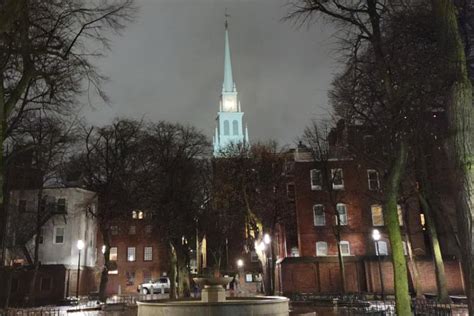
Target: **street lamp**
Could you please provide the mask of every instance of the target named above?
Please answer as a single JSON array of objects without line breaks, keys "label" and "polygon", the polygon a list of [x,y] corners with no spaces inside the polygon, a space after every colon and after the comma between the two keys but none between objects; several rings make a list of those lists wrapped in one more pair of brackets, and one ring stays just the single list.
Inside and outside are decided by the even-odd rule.
[{"label": "street lamp", "polygon": [[79,300],[80,277],[80,265],[81,261],[80,259],[81,255],[81,251],[84,247],[84,242],[83,240],[79,240],[77,241],[78,257],[78,267],[76,287],[76,295]]},{"label": "street lamp", "polygon": [[380,255],[379,246],[379,240],[381,239],[381,235],[379,231],[380,230],[374,229],[372,233],[372,237],[375,242],[376,250],[376,254],[378,259],[378,263],[379,275],[381,287],[381,295],[383,300],[385,299],[384,294],[384,288],[383,277],[382,272]]},{"label": "street lamp", "polygon": [[264,233],[263,239],[264,243],[268,245],[269,244],[271,243],[271,238],[269,234],[267,232],[265,235]]},{"label": "street lamp", "polygon": [[237,266],[240,270],[244,265],[244,263],[242,259],[238,259],[236,263],[237,263]]}]

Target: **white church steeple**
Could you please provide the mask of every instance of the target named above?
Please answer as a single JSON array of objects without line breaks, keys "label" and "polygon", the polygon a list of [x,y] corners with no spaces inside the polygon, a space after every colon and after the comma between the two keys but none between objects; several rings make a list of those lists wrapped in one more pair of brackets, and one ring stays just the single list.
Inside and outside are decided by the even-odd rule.
[{"label": "white church steeple", "polygon": [[239,144],[245,146],[249,144],[247,127],[243,128],[243,117],[244,113],[241,111],[241,107],[235,83],[233,79],[231,56],[229,38],[228,23],[226,18],[225,25],[225,39],[224,62],[224,77],[220,102],[219,111],[216,119],[217,123],[214,137],[214,156],[219,156],[230,144]]}]

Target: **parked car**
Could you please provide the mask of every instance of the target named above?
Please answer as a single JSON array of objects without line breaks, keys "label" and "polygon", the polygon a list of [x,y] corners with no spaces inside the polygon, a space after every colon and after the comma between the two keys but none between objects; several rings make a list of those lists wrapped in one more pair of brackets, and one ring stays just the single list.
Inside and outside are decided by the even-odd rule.
[{"label": "parked car", "polygon": [[161,277],[157,280],[151,281],[140,284],[137,288],[137,292],[144,294],[150,294],[161,293],[161,289],[163,288],[165,292],[169,292],[170,288],[170,279],[167,277]]}]

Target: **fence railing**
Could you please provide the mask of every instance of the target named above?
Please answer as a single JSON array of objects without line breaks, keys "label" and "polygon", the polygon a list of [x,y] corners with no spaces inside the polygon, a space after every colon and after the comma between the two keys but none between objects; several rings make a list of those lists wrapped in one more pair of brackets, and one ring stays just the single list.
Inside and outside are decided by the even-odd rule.
[{"label": "fence railing", "polygon": [[14,309],[0,310],[0,316],[62,316],[66,315],[66,310],[63,310],[59,308],[38,308],[24,309],[20,308],[16,309],[17,308]]}]

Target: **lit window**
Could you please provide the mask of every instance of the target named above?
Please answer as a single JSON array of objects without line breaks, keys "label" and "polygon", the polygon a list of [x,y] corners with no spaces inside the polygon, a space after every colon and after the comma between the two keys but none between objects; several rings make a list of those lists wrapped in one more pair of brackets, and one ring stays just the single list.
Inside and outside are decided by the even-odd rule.
[{"label": "lit window", "polygon": [[403,215],[403,211],[400,205],[397,205],[397,210],[399,225],[402,226],[404,225]]},{"label": "lit window", "polygon": [[57,244],[63,244],[64,242],[64,238],[65,228],[63,227],[55,227],[54,230],[54,243]]},{"label": "lit window", "polygon": [[339,224],[342,225],[347,225],[348,222],[347,209],[346,205],[341,203],[339,203],[336,205],[338,216],[334,216],[336,217],[336,224],[338,224],[338,217],[339,219]]},{"label": "lit window", "polygon": [[27,201],[25,200],[19,200],[18,209],[18,211],[21,215],[21,213],[25,213],[27,209]]},{"label": "lit window", "polygon": [[321,190],[322,188],[322,177],[321,170],[317,169],[314,169],[310,170],[311,185],[311,189],[314,190]]},{"label": "lit window", "polygon": [[368,180],[368,186],[369,190],[379,190],[380,188],[379,176],[377,171],[375,170],[367,170]]},{"label": "lit window", "polygon": [[403,241],[402,240],[403,247],[403,251],[405,256],[406,256],[408,255],[408,251],[407,242]]},{"label": "lit window", "polygon": [[144,217],[144,212],[142,211],[138,211],[138,219],[143,219]]},{"label": "lit window", "polygon": [[131,225],[129,228],[129,234],[131,235],[136,234],[136,227],[135,225]]},{"label": "lit window", "polygon": [[136,261],[136,248],[134,247],[128,247],[127,250],[127,261],[131,262]]},{"label": "lit window", "polygon": [[152,225],[146,225],[145,228],[145,233],[150,234],[152,233]]},{"label": "lit window", "polygon": [[110,226],[111,235],[118,235],[118,226],[117,226],[113,225],[115,226]]},{"label": "lit window", "polygon": [[424,213],[423,215],[421,212],[420,217],[420,223],[422,227],[423,231],[424,230],[426,229],[425,224],[426,224],[425,219]]},{"label": "lit window", "polygon": [[387,244],[385,241],[383,241],[380,240],[375,242],[376,255],[379,256],[384,256],[388,255],[388,251]]},{"label": "lit window", "polygon": [[152,247],[144,247],[144,261],[152,261]]},{"label": "lit window", "polygon": [[341,168],[336,168],[338,169],[331,169],[332,187],[332,188],[336,190],[340,190],[344,189],[343,172]]},{"label": "lit window", "polygon": [[66,213],[66,199],[64,198],[60,198],[57,200],[56,209],[57,213],[64,214]]},{"label": "lit window", "polygon": [[115,275],[118,274],[118,270],[116,269],[114,270],[109,270],[108,273],[109,274]]},{"label": "lit window", "polygon": [[314,222],[314,226],[323,226],[326,224],[325,219],[324,205],[318,204],[313,206],[313,212]]},{"label": "lit window", "polygon": [[344,255],[350,255],[350,245],[348,241],[342,241],[340,242],[341,254]]},{"label": "lit window", "polygon": [[316,243],[316,256],[327,256],[328,254],[328,246],[327,242],[321,241],[317,242]]},{"label": "lit window", "polygon": [[133,210],[135,211],[132,211],[132,219],[137,219],[138,218],[138,214],[137,211]]},{"label": "lit window", "polygon": [[110,261],[117,261],[118,254],[118,250],[117,247],[110,247],[109,258]]},{"label": "lit window", "polygon": [[371,209],[372,219],[373,226],[382,226],[384,225],[383,210],[381,205],[371,205]]}]

